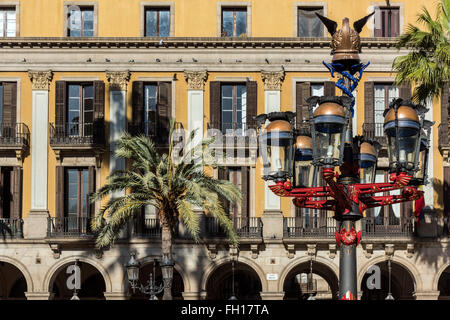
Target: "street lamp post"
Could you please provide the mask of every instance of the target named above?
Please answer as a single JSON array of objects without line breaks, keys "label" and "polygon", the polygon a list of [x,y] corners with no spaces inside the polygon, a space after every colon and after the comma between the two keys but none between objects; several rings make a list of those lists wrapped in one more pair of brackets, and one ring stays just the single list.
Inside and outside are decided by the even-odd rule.
[{"label": "street lamp post", "polygon": [[[139,274],[140,264],[135,258],[135,254],[134,252],[130,254],[130,259],[126,266],[127,270],[128,279],[133,292],[137,289],[143,293],[150,296],[149,300],[158,300],[156,295],[164,291],[163,300],[169,300],[164,298],[166,295],[166,290],[168,287],[170,291],[173,274],[173,262],[167,258],[169,257],[164,256],[163,260],[160,265],[162,270],[163,278],[163,284],[157,286],[155,281],[156,275],[156,267],[157,259],[154,259],[153,264],[153,273],[150,273],[149,278],[147,285],[138,284],[139,278]],[[171,300],[171,294],[169,298]]]},{"label": "street lamp post", "polygon": [[[425,184],[426,180],[423,176],[411,182],[414,175],[419,171],[419,157],[422,141],[427,141],[425,133],[430,130],[433,123],[424,121],[425,107],[397,98],[385,112],[384,132],[388,139],[388,151],[390,163],[390,183],[374,183],[379,144],[359,136],[353,137],[352,120],[354,102],[353,92],[362,76],[363,71],[369,64],[362,64],[359,59],[360,45],[359,33],[371,14],[353,23],[355,30],[350,28],[348,18],[344,18],[342,30],[336,31],[337,23],[318,15],[332,36],[333,59],[331,64],[324,63],[333,77],[334,71],[342,77],[335,84],[347,96],[308,97],[309,112],[310,136],[294,131],[295,112],[276,112],[258,115],[255,119],[258,125],[258,136],[264,169],[263,179],[276,183],[268,187],[277,195],[283,197],[294,197],[293,202],[297,207],[335,211],[334,217],[338,222],[338,229],[335,233],[337,245],[340,249],[339,298],[343,300],[356,300],[357,295],[356,258],[356,248],[361,239],[361,231],[356,231],[355,222],[364,217],[363,213],[366,209],[415,200],[423,196],[423,192],[417,189],[418,184]],[[328,185],[323,187],[315,186],[317,172],[322,172],[323,178]],[[376,193],[388,192],[393,190],[402,190],[400,195],[377,196]],[[424,154],[421,164],[426,173],[426,150],[429,144],[423,143]],[[339,167],[339,172],[335,172],[335,167]]]}]

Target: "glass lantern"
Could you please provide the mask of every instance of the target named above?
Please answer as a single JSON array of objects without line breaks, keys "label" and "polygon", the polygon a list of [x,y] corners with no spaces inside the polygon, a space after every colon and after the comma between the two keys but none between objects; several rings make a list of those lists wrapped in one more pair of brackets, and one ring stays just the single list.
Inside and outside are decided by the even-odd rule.
[{"label": "glass lantern", "polygon": [[[309,104],[310,113],[312,120],[312,138],[315,142],[313,150],[314,154],[314,162],[326,166],[333,166],[340,165],[342,162],[344,147],[344,139],[348,121],[348,108],[344,108],[344,97],[328,96],[319,98],[317,97],[312,97],[307,100]],[[312,112],[312,111],[318,101],[319,106]]]},{"label": "glass lantern", "polygon": [[415,185],[423,185],[427,184],[427,179],[428,159],[431,134],[431,129],[434,122],[429,121],[425,119],[423,122],[420,143],[420,147],[418,163],[418,169],[415,173],[411,182]]},{"label": "glass lantern", "polygon": [[162,272],[163,279],[169,281],[169,282],[172,281],[173,277],[173,268],[175,264],[169,257],[168,254],[164,254],[162,262],[161,261],[160,265]]},{"label": "glass lantern", "polygon": [[139,277],[139,272],[140,264],[135,258],[135,253],[131,253],[130,256],[131,256],[129,261],[127,265],[126,266],[127,271],[128,279],[132,284],[134,284],[138,281]]},{"label": "glass lantern", "polygon": [[263,180],[285,181],[292,176],[293,143],[293,134],[290,122],[283,120],[274,120],[267,125],[260,137],[260,151],[263,159],[264,167],[264,173]]},{"label": "glass lantern", "polygon": [[312,140],[310,136],[301,135],[296,137],[294,160],[294,186],[299,187],[311,187],[314,178],[314,174],[315,168],[312,164],[313,157],[312,150]]},{"label": "glass lantern", "polygon": [[360,183],[374,183],[376,170],[377,160],[378,153],[376,144],[365,141],[361,143],[360,147],[359,160],[358,158],[360,170]]},{"label": "glass lantern", "polygon": [[385,111],[384,130],[385,134],[388,138],[388,152],[391,172],[406,172],[411,174],[417,169],[418,156],[418,152],[420,141],[420,124],[417,112],[413,103],[409,101],[404,101],[401,99],[396,99],[391,105],[389,109]]}]

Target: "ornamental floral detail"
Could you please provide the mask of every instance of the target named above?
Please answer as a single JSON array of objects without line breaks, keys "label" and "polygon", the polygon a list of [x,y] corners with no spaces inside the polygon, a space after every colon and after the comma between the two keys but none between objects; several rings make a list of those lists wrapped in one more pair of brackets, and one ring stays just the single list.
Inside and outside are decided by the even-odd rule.
[{"label": "ornamental floral detail", "polygon": [[206,70],[204,71],[184,71],[184,75],[186,80],[188,83],[188,90],[204,90],[204,86],[208,76],[208,72]]},{"label": "ornamental floral detail", "polygon": [[335,231],[335,236],[337,245],[340,246],[341,243],[348,246],[351,245],[356,244],[356,247],[359,243],[361,238],[361,231],[358,232],[357,233],[353,226],[348,232],[345,228],[341,229],[339,233]]},{"label": "ornamental floral detail", "polygon": [[108,71],[106,72],[106,76],[108,81],[110,85],[110,90],[126,91],[127,89],[127,84],[130,78],[130,73],[127,69],[127,71],[112,72]]},{"label": "ornamental floral detail", "polygon": [[285,77],[285,73],[284,70],[280,70],[282,71],[261,71],[261,76],[264,83],[264,87],[266,91],[267,90],[280,91],[281,89],[282,82],[283,82]]},{"label": "ornamental floral detail", "polygon": [[28,75],[32,84],[32,90],[44,90],[48,91],[49,89],[50,82],[52,81],[53,76],[53,72],[50,70],[46,71],[28,71]]}]

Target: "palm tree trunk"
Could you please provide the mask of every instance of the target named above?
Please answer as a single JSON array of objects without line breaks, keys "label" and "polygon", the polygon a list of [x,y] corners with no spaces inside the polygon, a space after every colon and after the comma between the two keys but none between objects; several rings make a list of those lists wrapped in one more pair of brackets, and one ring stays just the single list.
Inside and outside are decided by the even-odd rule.
[{"label": "palm tree trunk", "polygon": [[[171,260],[172,258],[172,229],[169,223],[165,221],[162,224],[162,256],[163,258],[166,253]],[[169,282],[167,279],[164,279],[164,289],[163,300],[172,300],[171,288],[172,286],[172,280],[171,278]]]}]

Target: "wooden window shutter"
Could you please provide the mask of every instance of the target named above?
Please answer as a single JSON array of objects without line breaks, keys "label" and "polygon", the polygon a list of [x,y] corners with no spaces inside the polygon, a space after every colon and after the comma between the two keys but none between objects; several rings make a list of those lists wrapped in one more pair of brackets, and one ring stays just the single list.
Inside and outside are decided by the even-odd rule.
[{"label": "wooden window shutter", "polygon": [[62,166],[56,166],[56,217],[60,219],[58,219],[62,224],[62,219],[64,218],[65,204],[65,181],[64,167]]},{"label": "wooden window shutter", "polygon": [[248,180],[249,176],[248,172],[249,168],[248,166],[242,166],[241,169],[241,190],[242,194],[241,213],[241,217],[246,218],[250,217],[249,216],[248,207],[249,209],[249,194],[248,190],[249,186],[249,182]]},{"label": "wooden window shutter", "polygon": [[[95,166],[89,166],[88,169],[88,194],[87,205],[86,207],[88,211],[87,214],[88,219],[93,216],[95,215],[95,203],[91,203],[89,198],[94,192],[95,194],[96,178],[96,170]],[[88,220],[88,224],[89,224],[89,220]]]},{"label": "wooden window shutter", "polygon": [[66,113],[67,93],[67,86],[65,81],[56,81],[55,86],[56,84],[55,93],[56,91],[55,98],[55,126],[57,131],[64,134],[65,132]]},{"label": "wooden window shutter", "polygon": [[324,95],[327,96],[335,96],[336,94],[336,90],[335,82],[331,81],[327,81],[325,82],[324,83]]},{"label": "wooden window shutter", "polygon": [[142,81],[134,81],[132,85],[132,122],[136,125],[138,125],[144,122],[144,112],[145,108],[144,95],[144,82]]},{"label": "wooden window shutter", "polygon": [[[443,191],[444,197],[444,217],[450,217],[450,167],[444,167],[443,179],[444,181]],[[450,227],[450,222],[449,224],[449,229]]]},{"label": "wooden window shutter", "polygon": [[412,216],[412,201],[402,202],[400,209],[400,225],[402,226],[406,225],[407,221],[410,216]]},{"label": "wooden window shutter", "polygon": [[247,81],[246,85],[247,87],[247,128],[255,128],[256,130],[256,121],[252,118],[257,116],[258,114],[258,83],[255,81]]},{"label": "wooden window shutter", "polygon": [[2,120],[3,124],[8,124],[8,128],[14,128],[16,123],[17,101],[17,83],[9,82],[3,82],[3,101]]},{"label": "wooden window shutter", "polygon": [[94,120],[104,119],[105,99],[105,83],[102,81],[95,81],[93,82],[94,90]]},{"label": "wooden window shutter", "polygon": [[409,85],[402,85],[398,87],[399,93],[399,97],[406,100],[411,100],[411,86]]},{"label": "wooden window shutter", "polygon": [[391,37],[396,37],[400,35],[399,18],[399,9],[397,8],[393,8],[395,9],[391,9]]},{"label": "wooden window shutter", "polygon": [[18,166],[14,166],[13,169],[11,178],[13,195],[12,200],[13,198],[12,205],[12,218],[18,219],[21,218],[22,214],[22,182],[23,178],[22,167]]},{"label": "wooden window shutter", "polygon": [[450,103],[450,86],[448,82],[444,85],[444,86],[442,90],[441,99],[441,122],[444,126],[448,122],[450,126],[449,120],[450,110],[449,111]]},{"label": "wooden window shutter", "polygon": [[309,98],[311,95],[311,91],[310,84],[309,82],[301,83],[297,82],[296,85],[296,121],[297,129],[299,129],[301,124],[302,124],[304,119],[309,121],[309,114],[308,105],[305,99]]},{"label": "wooden window shutter", "polygon": [[374,123],[374,82],[365,82],[364,85],[364,105],[365,103],[364,112],[364,119],[365,123]]},{"label": "wooden window shutter", "polygon": [[213,81],[211,82],[210,83],[210,128],[221,129],[221,89],[220,82],[218,81]]},{"label": "wooden window shutter", "polygon": [[159,130],[158,135],[160,138],[161,143],[168,144],[168,138],[170,130],[171,103],[171,82],[159,82],[158,85],[159,91],[158,104],[157,108],[158,112],[158,128]]},{"label": "wooden window shutter", "polygon": [[374,37],[382,37],[382,27],[381,10],[375,10],[374,25]]}]

